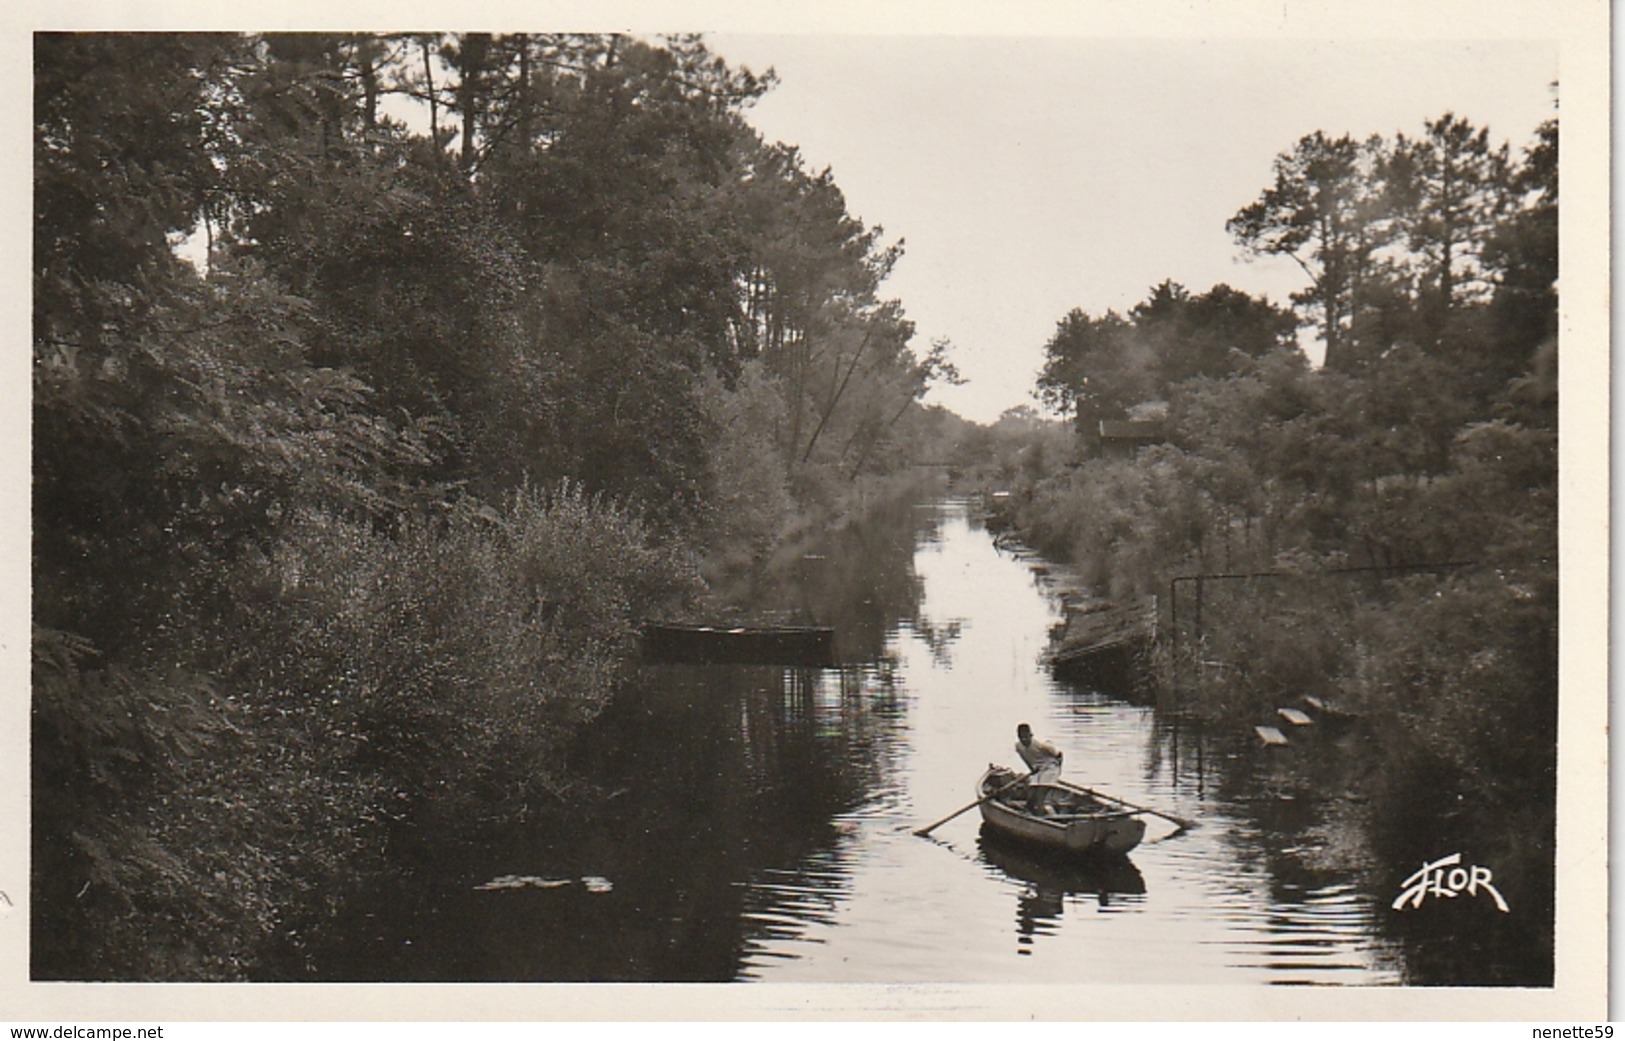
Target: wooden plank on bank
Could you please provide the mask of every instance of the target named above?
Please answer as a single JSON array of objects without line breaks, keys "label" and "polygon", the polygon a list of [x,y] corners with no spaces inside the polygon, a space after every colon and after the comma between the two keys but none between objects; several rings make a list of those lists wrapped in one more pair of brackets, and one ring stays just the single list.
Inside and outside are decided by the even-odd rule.
[{"label": "wooden plank on bank", "polygon": [[1289,741],[1277,727],[1260,725],[1254,727],[1255,732],[1263,744],[1267,747],[1279,747],[1289,745]]}]

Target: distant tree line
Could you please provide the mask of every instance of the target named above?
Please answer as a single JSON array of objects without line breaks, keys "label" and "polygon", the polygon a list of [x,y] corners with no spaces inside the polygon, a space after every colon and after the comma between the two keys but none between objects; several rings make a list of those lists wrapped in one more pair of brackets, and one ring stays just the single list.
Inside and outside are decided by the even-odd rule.
[{"label": "distant tree line", "polygon": [[[1166,443],[1145,454],[1131,481],[1175,473],[1157,515],[1103,532],[1079,533],[1154,493],[1106,494],[1091,515],[1060,519],[1069,551],[1096,559],[1122,583],[1151,589],[1157,572],[1266,564],[1284,552],[1379,566],[1479,555],[1514,540],[1508,555],[1548,562],[1553,547],[1534,536],[1554,519],[1557,316],[1557,121],[1549,119],[1517,163],[1464,119],[1449,114],[1428,123],[1423,137],[1352,142],[1311,133],[1274,162],[1275,183],[1227,223],[1247,252],[1291,254],[1312,278],[1290,312],[1221,284],[1199,295],[1167,280],[1126,315],[1069,312],[1050,337],[1036,395],[1090,436],[1099,423],[1151,404],[1165,417]],[[1502,468],[1520,496],[1503,510],[1433,501],[1464,467]],[[1324,364],[1312,370],[1295,338],[1300,322],[1313,330],[1325,348]],[[1143,548],[1166,537],[1138,570],[1112,547],[1120,540]],[[1463,487],[1481,493],[1497,484],[1484,472]],[[1511,533],[1527,515],[1531,530],[1514,538]]]},{"label": "distant tree line", "polygon": [[1061,320],[1049,342],[1037,392],[1047,406],[1075,416],[1081,430],[1147,400],[1165,399],[1174,385],[1194,377],[1226,378],[1277,348],[1293,348],[1300,323],[1309,326],[1322,345],[1325,372],[1364,377],[1409,358],[1424,358],[1450,367],[1454,389],[1468,393],[1481,411],[1513,379],[1526,372],[1536,348],[1556,336],[1557,214],[1557,120],[1540,125],[1534,145],[1515,161],[1505,144],[1492,148],[1488,131],[1450,113],[1426,123],[1420,136],[1371,137],[1361,141],[1314,132],[1274,160],[1274,183],[1225,223],[1246,255],[1288,257],[1300,266],[1310,283],[1292,296],[1290,312],[1222,284],[1195,296],[1173,281],[1164,282],[1125,316],[1112,311],[1096,317],[1076,308]]},{"label": "distant tree line", "polygon": [[39,34],[34,47],[33,400],[33,974],[51,978],[239,978],[261,971],[267,949],[298,953],[324,909],[376,863],[390,821],[522,805],[528,792],[560,787],[557,745],[605,702],[641,615],[682,605],[694,592],[693,554],[724,543],[759,552],[795,507],[829,505],[854,481],[901,467],[936,419],[918,401],[933,380],[955,378],[941,342],[919,352],[900,305],[878,294],[902,247],[850,215],[831,173],[809,171],[794,148],[764,141],[743,116],[774,78],[730,67],[694,36],[467,34]]}]

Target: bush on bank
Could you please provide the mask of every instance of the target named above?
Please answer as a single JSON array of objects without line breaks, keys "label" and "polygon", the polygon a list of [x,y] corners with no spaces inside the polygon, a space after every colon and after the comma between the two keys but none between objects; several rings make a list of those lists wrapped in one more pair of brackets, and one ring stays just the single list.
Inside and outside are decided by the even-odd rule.
[{"label": "bush on bank", "polygon": [[39,978],[132,979],[237,979],[251,976],[270,945],[299,947],[324,914],[383,864],[387,833],[403,823],[448,829],[496,813],[515,814],[561,785],[559,746],[606,703],[628,659],[642,612],[681,602],[693,592],[692,571],[670,545],[656,542],[632,510],[568,485],[516,493],[501,510],[469,500],[440,517],[411,520],[397,533],[320,512],[299,516],[269,552],[245,555],[222,579],[233,608],[219,617],[184,619],[188,636],[163,663],[100,669],[93,650],[65,632],[39,631],[35,639],[35,870],[42,897],[35,902],[33,972]]}]

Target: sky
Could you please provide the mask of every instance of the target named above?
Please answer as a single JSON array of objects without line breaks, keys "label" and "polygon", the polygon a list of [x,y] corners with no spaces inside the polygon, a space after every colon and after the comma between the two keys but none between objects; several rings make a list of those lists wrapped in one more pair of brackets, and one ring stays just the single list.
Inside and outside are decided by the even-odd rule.
[{"label": "sky", "polygon": [[[925,399],[983,423],[1018,405],[1039,406],[1033,393],[1046,342],[1069,310],[1126,312],[1168,278],[1199,294],[1221,282],[1284,305],[1308,278],[1290,258],[1246,256],[1225,229],[1225,222],[1272,183],[1272,161],[1307,133],[1420,136],[1426,121],[1453,111],[1521,154],[1541,122],[1555,112],[1560,45],[1537,0],[1506,2],[1498,21],[1470,2],[1408,0],[1386,19],[1362,5],[1303,0],[1112,4],[1008,0],[996,5],[831,0],[799,18],[781,5],[676,4],[665,23],[626,15],[609,0],[580,28],[700,32],[729,65],[776,71],[779,83],[745,114],[766,138],[799,146],[810,170],[831,169],[852,214],[904,244],[904,256],[882,288],[916,324],[916,350],[946,338],[964,386],[939,385]],[[536,14],[522,8],[503,12],[490,28],[531,28]],[[1323,350],[1308,326],[1299,339],[1314,362]]]},{"label": "sky", "polygon": [[[765,137],[799,146],[810,169],[830,167],[852,214],[905,244],[905,254],[881,294],[899,299],[916,326],[919,348],[946,337],[966,385],[939,388],[926,398],[982,423],[1019,404],[1038,406],[1032,392],[1047,341],[1069,309],[1127,311],[1166,278],[1201,293],[1222,282],[1281,303],[1307,280],[1290,258],[1245,258],[1224,223],[1272,183],[1272,160],[1309,132],[1419,136],[1425,121],[1453,111],[1521,154],[1540,122],[1555,112],[1558,48],[1550,41],[1519,39],[1208,39],[1161,35],[864,34],[801,32],[707,34],[708,44],[732,64],[776,71],[780,83],[746,115]],[[1319,344],[1306,338],[1305,348],[1318,361]]]}]

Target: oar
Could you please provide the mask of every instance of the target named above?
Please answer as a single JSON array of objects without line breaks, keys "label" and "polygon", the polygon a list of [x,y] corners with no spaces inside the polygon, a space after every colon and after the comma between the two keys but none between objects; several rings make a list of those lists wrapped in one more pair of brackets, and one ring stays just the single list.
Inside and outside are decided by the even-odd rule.
[{"label": "oar", "polygon": [[1015,778],[1001,786],[997,789],[928,826],[914,831],[915,835],[923,837],[940,826],[987,801],[996,797],[1023,780],[1030,779],[1037,771],[1033,771],[1024,776]]},{"label": "oar", "polygon": [[1177,830],[1169,836],[1194,828],[1197,823],[1155,809],[1150,807],[1140,806],[1102,792],[1082,786],[1062,781],[1063,785],[1085,792],[1097,798],[1105,799],[1131,809],[1152,814],[1176,824]]}]

